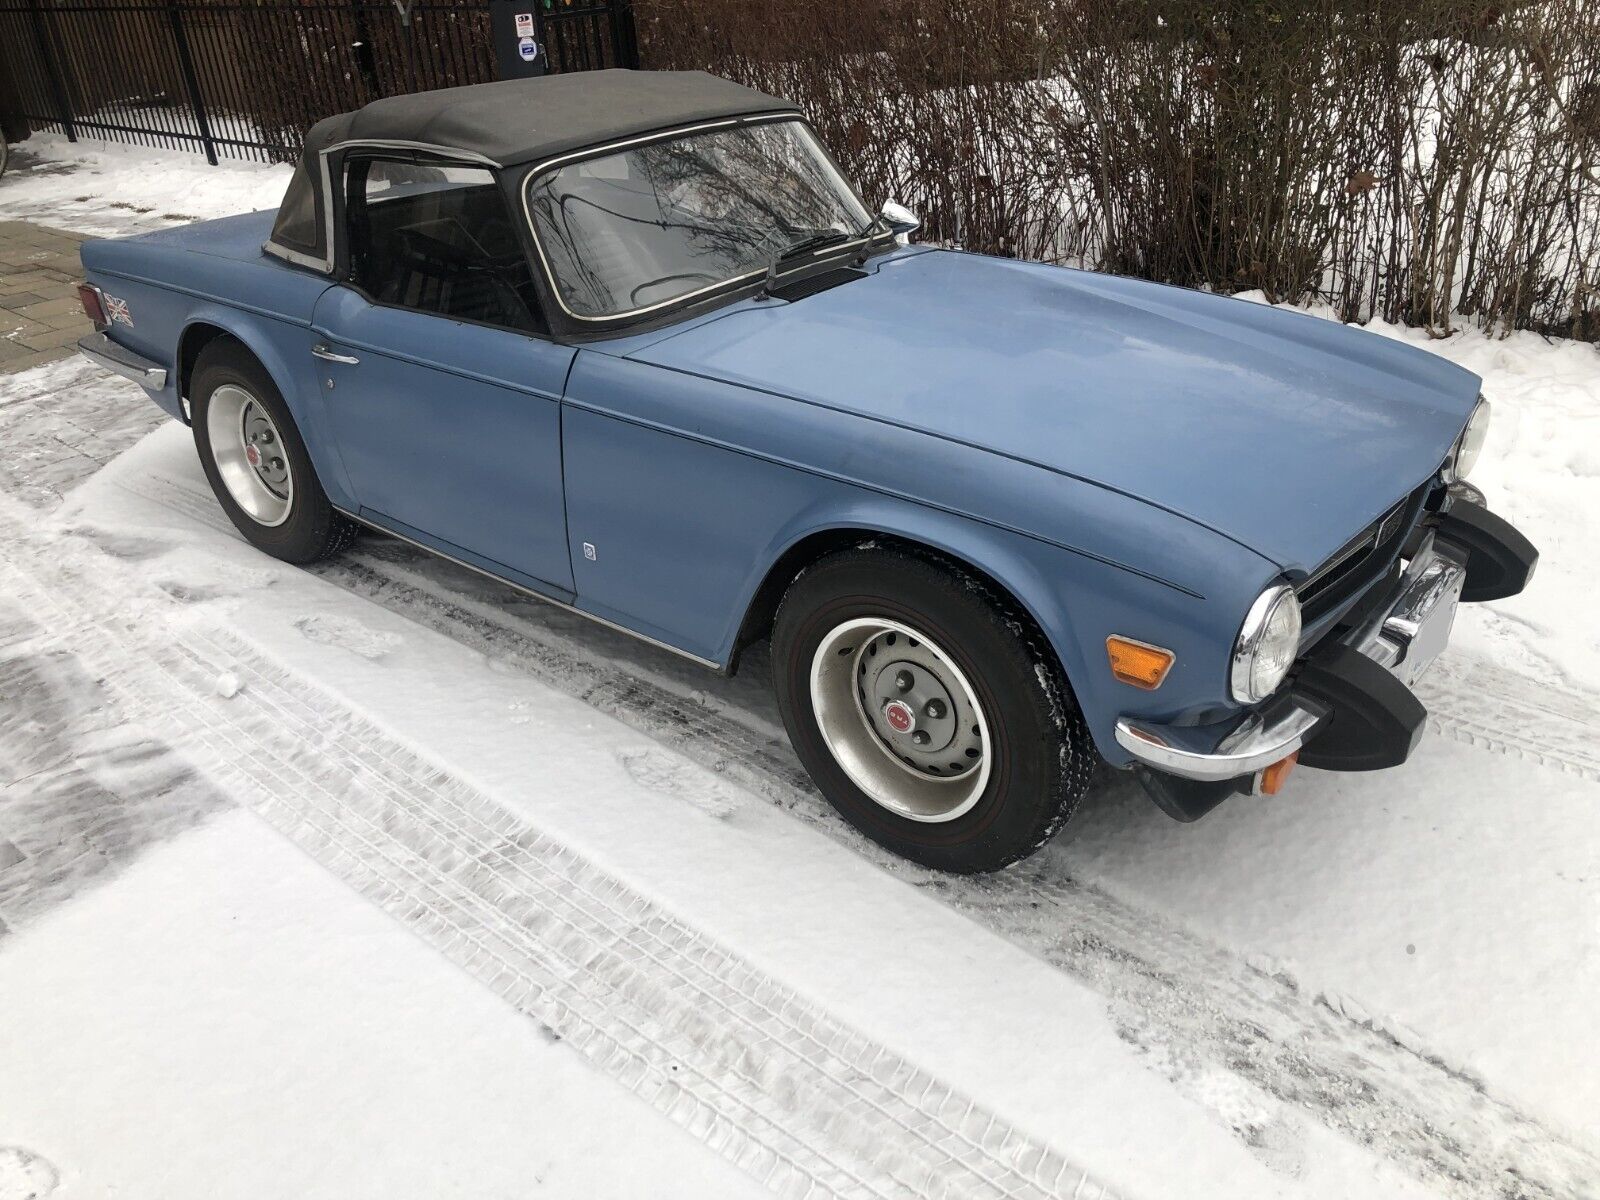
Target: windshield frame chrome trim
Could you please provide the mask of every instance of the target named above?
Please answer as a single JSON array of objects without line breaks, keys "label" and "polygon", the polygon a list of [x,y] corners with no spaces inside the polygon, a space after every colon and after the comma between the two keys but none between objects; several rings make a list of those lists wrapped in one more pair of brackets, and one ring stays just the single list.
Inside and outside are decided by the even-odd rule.
[{"label": "windshield frame chrome trim", "polygon": [[[671,307],[691,304],[696,300],[723,291],[733,291],[766,278],[769,270],[762,268],[648,305],[601,316],[590,316],[574,312],[565,302],[532,216],[529,196],[533,182],[552,171],[576,161],[599,157],[640,145],[673,140],[695,134],[722,129],[792,121],[802,126],[837,177],[865,211],[871,211],[839,167],[803,113],[795,110],[758,114],[693,124],[636,136],[565,153],[530,165],[522,179],[520,189],[524,217],[549,293],[566,318],[595,327],[627,323]],[[821,257],[859,249],[885,236],[892,242],[893,234],[873,234],[874,225],[863,235],[823,247],[802,259],[802,266],[776,273],[780,279]]]}]

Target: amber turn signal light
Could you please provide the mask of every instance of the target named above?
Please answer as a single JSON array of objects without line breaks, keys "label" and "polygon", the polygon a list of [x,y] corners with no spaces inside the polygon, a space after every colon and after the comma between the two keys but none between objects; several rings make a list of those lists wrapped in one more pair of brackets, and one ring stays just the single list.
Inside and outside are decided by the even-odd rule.
[{"label": "amber turn signal light", "polygon": [[1298,760],[1298,750],[1286,757],[1266,767],[1261,773],[1259,789],[1263,795],[1276,795],[1281,791]]},{"label": "amber turn signal light", "polygon": [[1113,676],[1119,681],[1144,690],[1154,690],[1161,685],[1175,659],[1173,651],[1120,636],[1110,636],[1106,642],[1109,665]]}]

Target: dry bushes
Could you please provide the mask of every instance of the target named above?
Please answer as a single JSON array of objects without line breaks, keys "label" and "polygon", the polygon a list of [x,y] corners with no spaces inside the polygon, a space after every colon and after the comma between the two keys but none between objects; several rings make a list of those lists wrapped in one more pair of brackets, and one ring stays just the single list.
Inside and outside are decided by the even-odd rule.
[{"label": "dry bushes", "polygon": [[808,113],[869,197],[896,197],[923,212],[930,237],[989,252],[1067,261],[1223,291],[1259,288],[1276,300],[1328,300],[1349,320],[1380,316],[1446,332],[1461,313],[1491,328],[1519,327],[1600,338],[1600,167],[1600,0],[1445,0],[1292,2],[1280,0],[870,0],[841,6],[806,0],[635,0],[646,67],[702,67],[793,98]]}]

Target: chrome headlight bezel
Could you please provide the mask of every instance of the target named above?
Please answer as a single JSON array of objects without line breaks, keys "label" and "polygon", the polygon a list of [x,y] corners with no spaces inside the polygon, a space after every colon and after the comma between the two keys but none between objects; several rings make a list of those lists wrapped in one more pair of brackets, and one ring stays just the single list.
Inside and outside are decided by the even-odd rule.
[{"label": "chrome headlight bezel", "polygon": [[1299,600],[1293,587],[1285,583],[1278,583],[1268,587],[1256,598],[1246,616],[1235,642],[1231,658],[1230,689],[1234,700],[1247,704],[1257,703],[1273,694],[1283,682],[1298,655],[1302,624]]},{"label": "chrome headlight bezel", "polygon": [[1467,478],[1478,461],[1487,436],[1492,416],[1492,407],[1487,399],[1481,394],[1465,426],[1453,445],[1444,465],[1442,473],[1444,482],[1448,484],[1463,481]]}]

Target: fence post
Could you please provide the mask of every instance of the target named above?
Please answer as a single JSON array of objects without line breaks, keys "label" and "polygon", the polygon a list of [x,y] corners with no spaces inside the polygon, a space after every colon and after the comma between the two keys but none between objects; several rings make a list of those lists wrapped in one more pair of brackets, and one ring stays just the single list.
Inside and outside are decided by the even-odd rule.
[{"label": "fence post", "polygon": [[417,92],[418,73],[417,64],[417,51],[415,41],[415,32],[412,22],[414,0],[393,0],[401,22],[406,45],[408,76],[407,93]]},{"label": "fence post", "polygon": [[70,142],[77,142],[74,115],[60,72],[50,33],[46,26],[40,0],[30,0],[29,5],[30,14],[41,59],[57,111],[57,118]]},{"label": "fence post", "polygon": [[350,6],[357,42],[355,49],[355,58],[357,69],[366,92],[362,100],[363,104],[382,95],[376,64],[376,54],[373,42],[373,32],[369,21],[365,0],[351,0]]},{"label": "fence post", "polygon": [[166,15],[173,24],[173,45],[178,46],[178,68],[184,76],[184,88],[189,94],[189,110],[195,114],[195,126],[200,132],[200,144],[205,147],[205,161],[216,167],[216,142],[211,136],[211,118],[206,115],[205,101],[200,94],[200,78],[195,73],[194,54],[189,54],[189,33],[184,27],[184,15],[178,5],[178,0],[171,0],[166,7]]},{"label": "fence post", "polygon": [[22,115],[22,102],[16,88],[15,80],[20,74],[20,61],[24,51],[21,46],[0,46],[0,141],[22,141],[27,139],[32,131],[31,123]]},{"label": "fence post", "polygon": [[211,131],[185,29],[182,12],[176,0],[169,0],[167,8],[181,72],[191,107],[207,158],[210,165],[218,165],[218,159],[215,142]]},{"label": "fence post", "polygon": [[640,59],[632,0],[610,0],[613,53],[616,66],[631,69],[640,69]]}]

